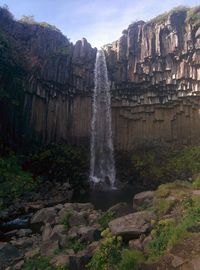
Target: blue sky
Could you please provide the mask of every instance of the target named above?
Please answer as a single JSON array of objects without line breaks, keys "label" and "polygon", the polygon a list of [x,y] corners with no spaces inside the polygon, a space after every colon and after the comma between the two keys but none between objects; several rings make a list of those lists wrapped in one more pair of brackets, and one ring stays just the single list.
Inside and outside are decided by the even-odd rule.
[{"label": "blue sky", "polygon": [[45,21],[58,27],[63,33],[69,37],[72,42],[74,42],[84,37],[94,46],[98,47],[116,40],[120,37],[122,30],[128,27],[129,24],[136,20],[147,20],[176,6],[181,5],[194,6],[199,4],[199,0],[0,0],[0,5],[7,4],[10,10],[14,15],[16,19],[20,19],[22,15],[33,15],[37,21]]}]

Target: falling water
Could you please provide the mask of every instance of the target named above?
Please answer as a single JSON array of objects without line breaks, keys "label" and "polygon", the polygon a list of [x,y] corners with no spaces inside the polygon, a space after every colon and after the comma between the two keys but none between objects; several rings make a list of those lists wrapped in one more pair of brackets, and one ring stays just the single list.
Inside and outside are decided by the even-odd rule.
[{"label": "falling water", "polygon": [[111,127],[111,105],[110,88],[108,80],[107,68],[106,63],[105,56],[103,50],[99,50],[97,53],[94,74],[95,72],[95,85],[93,97],[93,101],[91,131],[91,150],[90,173],[90,180],[95,183],[103,182],[108,183],[113,187],[115,182],[115,166],[113,154],[112,130]]}]

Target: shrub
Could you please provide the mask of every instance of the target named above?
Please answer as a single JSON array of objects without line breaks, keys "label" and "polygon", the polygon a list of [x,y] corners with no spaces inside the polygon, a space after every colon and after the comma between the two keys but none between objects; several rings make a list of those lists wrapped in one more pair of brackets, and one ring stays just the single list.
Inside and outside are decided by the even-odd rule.
[{"label": "shrub", "polygon": [[76,253],[85,249],[86,249],[87,245],[86,243],[80,242],[80,240],[72,239],[74,240],[71,240],[69,244],[69,248],[74,250],[75,254]]},{"label": "shrub", "polygon": [[0,158],[0,183],[1,187],[0,192],[0,203],[2,207],[4,207],[8,204],[15,199],[20,197],[21,196],[26,192],[30,192],[31,191],[36,187],[36,183],[37,183],[32,177],[30,173],[23,171],[16,156],[12,155],[12,156],[5,158]]},{"label": "shrub", "polygon": [[113,219],[114,219],[114,213],[111,211],[108,211],[104,212],[101,216],[99,220],[99,224],[100,224],[102,230],[105,230],[108,226],[109,222]]},{"label": "shrub", "polygon": [[67,211],[61,223],[64,225],[65,229],[67,229],[67,231],[70,227],[69,220],[73,213],[71,212],[73,211]]},{"label": "shrub", "polygon": [[193,187],[197,189],[200,189],[200,175],[198,175],[195,179],[192,184]]},{"label": "shrub", "polygon": [[88,265],[89,269],[94,270],[107,270],[105,269],[113,270],[117,270],[118,264],[120,263],[121,257],[121,237],[117,237],[112,235],[108,228],[106,230],[102,232],[102,235],[103,239],[99,248],[94,255]]},{"label": "shrub", "polygon": [[143,253],[139,251],[135,250],[131,250],[125,249],[122,253],[122,259],[119,265],[118,270],[135,270],[139,269],[139,264],[141,264],[145,259]]},{"label": "shrub", "polygon": [[88,174],[89,164],[88,155],[78,147],[74,147],[66,144],[52,144],[42,149],[30,159],[30,160],[26,165],[33,173],[35,175],[41,175],[45,179],[52,181],[57,181],[64,182],[68,181],[74,189],[80,190],[80,187],[85,185],[88,179],[87,172]]}]

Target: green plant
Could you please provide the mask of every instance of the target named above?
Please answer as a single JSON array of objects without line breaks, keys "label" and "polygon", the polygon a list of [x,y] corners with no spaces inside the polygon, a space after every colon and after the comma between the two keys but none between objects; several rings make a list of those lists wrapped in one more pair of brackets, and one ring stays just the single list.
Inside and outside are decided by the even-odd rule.
[{"label": "green plant", "polygon": [[195,179],[192,184],[193,187],[197,189],[200,189],[200,175],[198,175]]},{"label": "green plant", "polygon": [[175,203],[174,200],[161,199],[155,204],[154,209],[154,210],[158,215],[162,215],[167,214],[167,213],[172,207]]},{"label": "green plant", "polygon": [[1,207],[4,207],[10,202],[17,198],[21,197],[25,192],[29,192],[35,189],[37,184],[37,181],[33,179],[30,173],[24,171],[20,165],[18,158],[13,155],[6,158],[0,158],[0,183],[1,187],[0,192],[0,203]]},{"label": "green plant", "polygon": [[108,226],[109,222],[113,219],[114,219],[114,215],[115,216],[113,212],[111,211],[108,211],[104,212],[101,216],[99,220],[99,224],[100,224],[102,230],[105,230]]},{"label": "green plant", "polygon": [[74,239],[72,240],[71,240],[69,244],[69,248],[74,250],[75,254],[76,253],[85,249],[86,249],[87,245],[88,244],[78,241],[80,240]]},{"label": "green plant", "polygon": [[96,251],[88,265],[88,268],[92,270],[107,270],[105,269],[113,270],[117,270],[118,264],[120,263],[121,257],[121,237],[117,237],[112,235],[108,228],[102,232],[102,236],[103,238],[100,245],[99,249]]},{"label": "green plant", "polygon": [[71,213],[73,212],[68,210],[65,215],[61,223],[64,225],[65,229],[67,229],[67,231],[70,227],[69,220],[73,213]]},{"label": "green plant", "polygon": [[118,270],[138,270],[141,263],[145,261],[145,258],[142,252],[136,250],[132,250],[124,249],[122,253],[121,262],[119,263]]},{"label": "green plant", "polygon": [[48,257],[36,256],[26,261],[22,268],[22,270],[31,270],[35,269],[42,270],[68,270],[68,267],[66,266],[59,266],[55,267],[50,265],[50,261],[52,258],[53,257]]}]

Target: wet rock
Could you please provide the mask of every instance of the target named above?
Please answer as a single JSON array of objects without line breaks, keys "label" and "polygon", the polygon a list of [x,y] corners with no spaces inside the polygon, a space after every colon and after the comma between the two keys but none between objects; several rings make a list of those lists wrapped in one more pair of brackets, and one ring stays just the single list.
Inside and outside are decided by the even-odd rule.
[{"label": "wet rock", "polygon": [[151,221],[155,219],[155,214],[149,211],[140,211],[142,212],[138,212],[127,215],[113,220],[109,223],[109,227],[111,231],[114,235],[120,235],[125,238],[130,239],[136,238],[140,236],[141,234],[145,234],[151,230]]},{"label": "wet rock", "polygon": [[119,217],[129,214],[133,212],[133,208],[126,203],[121,202],[109,208],[108,211],[110,211],[114,213],[114,217],[118,218]]}]

